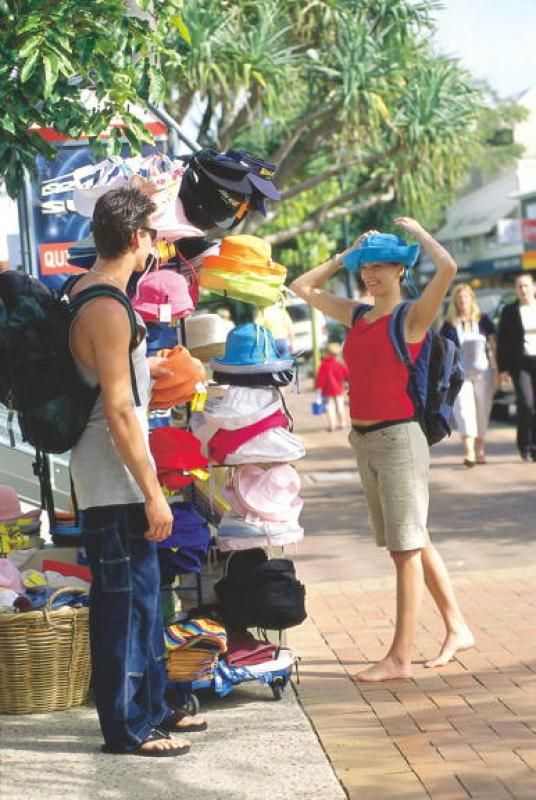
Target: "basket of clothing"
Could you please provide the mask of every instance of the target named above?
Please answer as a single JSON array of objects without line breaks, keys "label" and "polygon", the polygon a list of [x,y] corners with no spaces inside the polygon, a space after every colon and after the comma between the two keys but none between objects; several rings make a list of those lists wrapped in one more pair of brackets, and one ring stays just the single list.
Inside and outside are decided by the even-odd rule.
[{"label": "basket of clothing", "polygon": [[84,703],[87,697],[90,679],[89,610],[87,606],[77,607],[65,604],[57,607],[62,600],[76,601],[75,595],[88,595],[83,588],[66,586],[51,593],[42,609],[0,614],[0,714],[23,714],[62,710]]}]

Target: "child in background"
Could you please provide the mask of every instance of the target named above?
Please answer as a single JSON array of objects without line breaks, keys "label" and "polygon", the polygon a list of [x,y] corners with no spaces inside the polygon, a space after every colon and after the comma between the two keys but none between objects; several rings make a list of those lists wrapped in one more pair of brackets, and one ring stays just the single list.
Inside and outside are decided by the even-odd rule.
[{"label": "child in background", "polygon": [[328,429],[331,433],[336,429],[343,429],[349,426],[345,408],[345,390],[348,379],[348,368],[338,357],[341,352],[341,345],[335,342],[327,344],[326,353],[319,366],[316,381],[316,388],[321,392],[327,403],[326,411],[328,416]]}]

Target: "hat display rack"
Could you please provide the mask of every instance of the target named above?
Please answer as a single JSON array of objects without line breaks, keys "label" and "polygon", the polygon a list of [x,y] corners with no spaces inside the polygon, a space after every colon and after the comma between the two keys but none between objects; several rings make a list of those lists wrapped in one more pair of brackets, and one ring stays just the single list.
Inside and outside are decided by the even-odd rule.
[{"label": "hat display rack", "polygon": [[[157,208],[150,221],[157,232],[155,264],[131,288],[133,306],[146,323],[148,354],[163,357],[170,374],[154,380],[149,411],[150,444],[160,482],[172,507],[174,519],[172,542],[160,549],[162,572],[171,585],[172,574],[199,573],[211,542],[210,525],[217,534],[216,545],[220,552],[295,544],[304,536],[298,520],[301,507],[299,475],[291,463],[306,454],[300,439],[295,436],[280,388],[293,383],[297,369],[293,358],[279,358],[271,332],[251,322],[229,331],[221,317],[198,307],[200,288],[260,308],[282,301],[286,269],[272,260],[270,245],[260,238],[232,233],[252,210],[266,216],[266,202],[281,199],[273,180],[276,165],[243,151],[230,149],[222,153],[207,149],[173,159],[161,153],[124,159],[117,157],[74,171],[74,204],[78,213],[91,218],[96,200],[109,189],[132,185],[149,194]],[[69,249],[70,264],[90,268],[97,256],[91,235]],[[229,235],[218,241],[207,237],[216,230]],[[198,604],[202,602],[200,578],[196,584]]]}]

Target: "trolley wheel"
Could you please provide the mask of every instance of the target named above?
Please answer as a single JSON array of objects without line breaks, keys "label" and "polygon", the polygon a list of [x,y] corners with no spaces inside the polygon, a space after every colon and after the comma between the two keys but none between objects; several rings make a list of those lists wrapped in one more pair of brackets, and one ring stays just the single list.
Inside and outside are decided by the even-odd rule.
[{"label": "trolley wheel", "polygon": [[201,708],[199,700],[194,693],[189,693],[185,695],[183,703],[181,705],[182,710],[189,716],[194,716],[199,713]]},{"label": "trolley wheel", "polygon": [[273,694],[274,700],[281,700],[283,696],[284,686],[284,680],[280,677],[275,677],[271,685],[272,692]]}]

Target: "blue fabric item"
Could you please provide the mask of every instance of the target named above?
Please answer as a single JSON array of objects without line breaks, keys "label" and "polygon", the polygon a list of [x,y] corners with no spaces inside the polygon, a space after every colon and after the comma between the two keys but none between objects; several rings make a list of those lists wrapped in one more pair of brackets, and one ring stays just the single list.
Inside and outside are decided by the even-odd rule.
[{"label": "blue fabric item", "polygon": [[173,517],[172,533],[168,538],[157,543],[158,548],[198,548],[206,553],[210,540],[210,532],[206,522],[196,509],[192,503],[185,501],[173,503],[171,506]]},{"label": "blue fabric item", "polygon": [[165,427],[170,427],[171,423],[171,411],[167,410],[163,411],[159,410],[160,411],[154,411],[150,413],[148,419],[148,423],[149,431],[155,430],[156,428]]},{"label": "blue fabric item", "polygon": [[[264,685],[268,685],[272,684],[274,676],[274,672],[252,673],[246,667],[230,666],[224,659],[220,658],[214,670],[213,683],[214,691],[218,696],[223,697],[232,692],[235,686],[241,683],[254,680]],[[276,674],[284,674],[287,681],[291,671],[291,667],[287,670],[282,670]]]},{"label": "blue fabric item", "polygon": [[143,504],[130,504],[86,509],[84,513],[83,542],[93,577],[90,593],[90,643],[96,706],[105,743],[115,749],[126,752],[136,749],[147,737],[151,730],[172,714],[164,696],[167,681],[164,633],[160,610],[160,576],[156,543],[144,539],[147,523]]},{"label": "blue fabric item", "polygon": [[[19,596],[24,601],[19,605],[25,610],[38,610],[45,607],[48,600],[57,589],[52,587],[43,586],[29,588]],[[86,594],[80,595],[68,592],[64,592],[53,601],[52,608],[54,610],[67,605],[75,607],[87,607],[89,604],[89,596]]]},{"label": "blue fabric item", "polygon": [[171,326],[167,324],[159,323],[146,323],[146,327],[147,331],[146,335],[147,353],[148,356],[155,355],[159,349],[171,349],[177,346],[178,342],[177,326]]},{"label": "blue fabric item", "polygon": [[418,259],[420,251],[419,245],[408,245],[404,239],[392,234],[380,234],[368,235],[359,246],[344,256],[343,265],[348,271],[360,271],[362,264],[380,262],[401,264],[408,268],[413,267]]},{"label": "blue fabric item", "polygon": [[251,322],[235,327],[227,336],[224,358],[211,359],[214,364],[226,364],[238,366],[245,365],[253,366],[280,360],[272,332],[261,326]]},{"label": "blue fabric item", "polygon": [[199,574],[206,557],[206,550],[199,548],[191,548],[185,547],[176,549],[169,548],[165,549],[160,549],[158,553],[162,578],[165,582],[173,578],[177,575],[190,573]]}]

